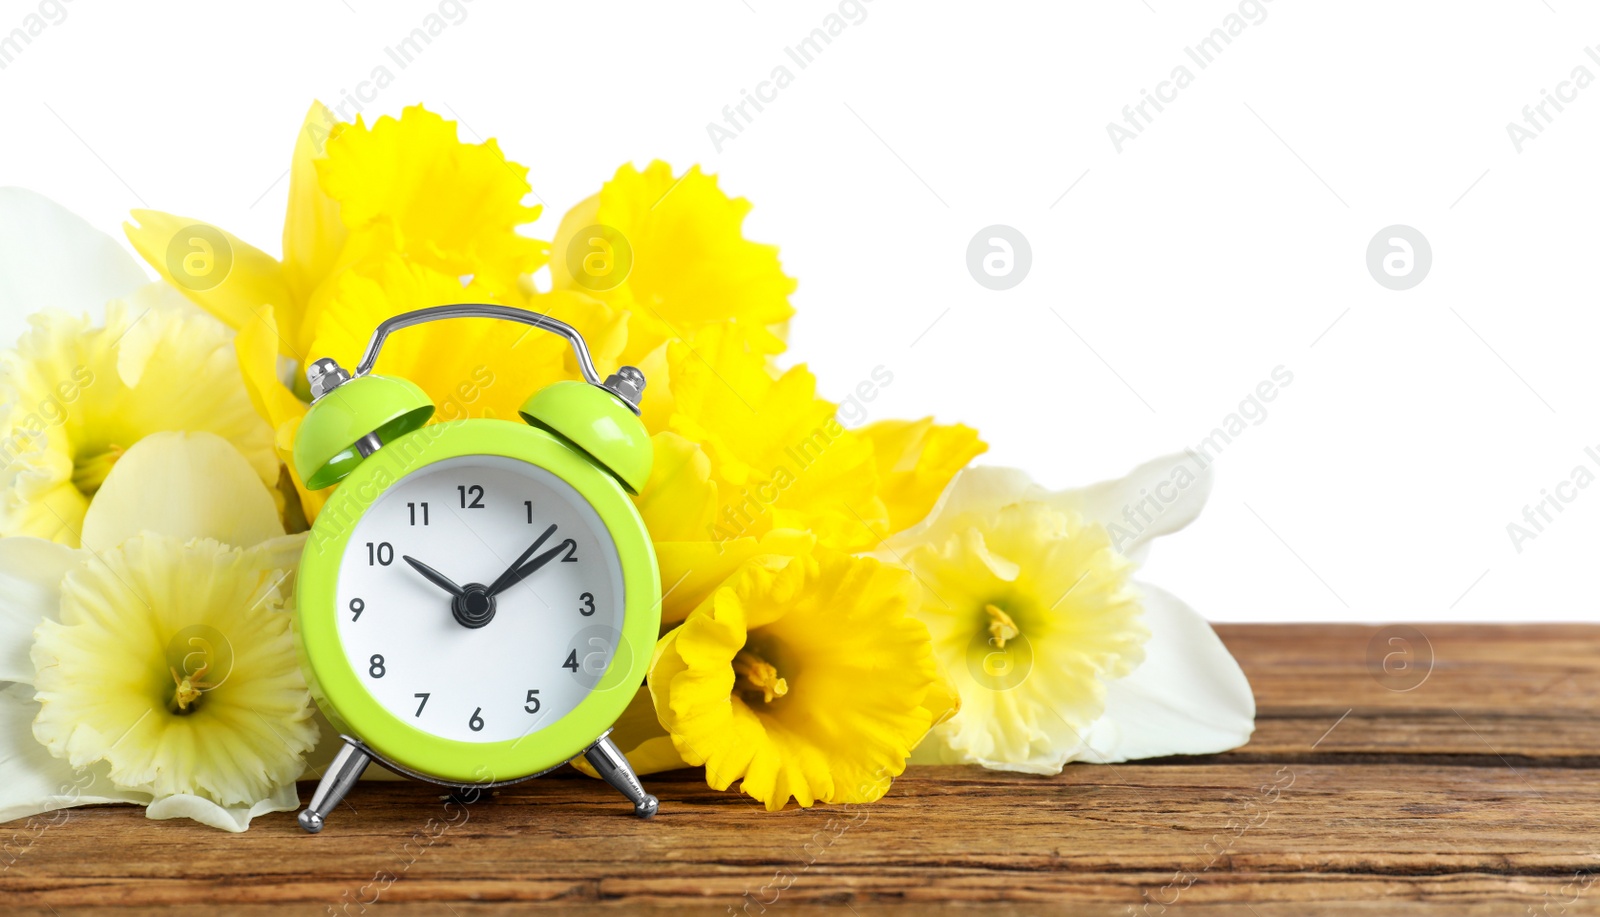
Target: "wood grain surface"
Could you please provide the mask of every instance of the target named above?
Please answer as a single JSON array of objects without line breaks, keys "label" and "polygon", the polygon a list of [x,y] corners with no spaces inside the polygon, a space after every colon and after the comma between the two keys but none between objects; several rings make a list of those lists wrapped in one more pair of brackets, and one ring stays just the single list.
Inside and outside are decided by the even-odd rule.
[{"label": "wood grain surface", "polygon": [[229,835],[181,821],[151,822],[133,807],[87,807],[44,829],[19,821],[0,827],[10,842],[0,865],[0,913],[68,916],[115,907],[119,914],[268,914],[495,915],[548,912],[842,915],[878,913],[1299,915],[1600,914],[1600,774],[1600,626],[1420,626],[1413,632],[1358,625],[1236,625],[1217,628],[1250,677],[1259,705],[1258,733],[1247,747],[1225,755],[1112,766],[1074,765],[1054,779],[962,768],[914,768],[877,804],[767,813],[739,794],[712,792],[695,770],[647,778],[663,805],[656,820],[640,823],[610,788],[567,771],[509,788],[466,808],[445,804],[436,788],[410,783],[365,783],[320,836],[304,836],[289,813],[263,817],[244,835]]}]

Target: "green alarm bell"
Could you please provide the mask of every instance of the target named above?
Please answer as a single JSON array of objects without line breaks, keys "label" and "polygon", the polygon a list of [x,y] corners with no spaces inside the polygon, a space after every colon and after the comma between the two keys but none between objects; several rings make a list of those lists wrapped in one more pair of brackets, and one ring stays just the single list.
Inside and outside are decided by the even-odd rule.
[{"label": "green alarm bell", "polygon": [[[491,787],[529,779],[582,756],[646,818],[658,808],[608,734],[642,683],[659,628],[661,583],[649,534],[630,498],[649,478],[653,447],[637,413],[645,377],[628,366],[601,382],[581,334],[563,322],[517,308],[476,304],[437,306],[398,315],[378,325],[354,374],[323,358],[307,367],[313,402],[294,443],[294,466],[309,489],[339,485],[310,531],[299,575],[295,629],[301,661],[314,697],[345,743],[298,818],[303,829],[316,833],[371,761],[418,779],[454,787]],[[469,317],[518,321],[562,336],[571,344],[586,381],[559,381],[528,397],[520,412],[525,423],[483,418],[427,424],[435,408],[420,388],[405,379],[370,374],[385,340],[397,330],[431,321]]]}]

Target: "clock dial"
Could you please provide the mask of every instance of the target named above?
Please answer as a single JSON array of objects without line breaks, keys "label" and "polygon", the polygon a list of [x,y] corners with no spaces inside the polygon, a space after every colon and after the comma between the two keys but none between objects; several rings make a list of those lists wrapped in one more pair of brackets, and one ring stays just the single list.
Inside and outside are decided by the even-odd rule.
[{"label": "clock dial", "polygon": [[354,528],[341,563],[337,588],[338,633],[344,650],[367,691],[396,718],[426,732],[458,741],[488,743],[530,736],[572,711],[602,679],[619,645],[624,603],[621,567],[616,546],[593,507],[565,481],[539,466],[500,456],[464,456],[437,462],[397,481],[366,511]]}]

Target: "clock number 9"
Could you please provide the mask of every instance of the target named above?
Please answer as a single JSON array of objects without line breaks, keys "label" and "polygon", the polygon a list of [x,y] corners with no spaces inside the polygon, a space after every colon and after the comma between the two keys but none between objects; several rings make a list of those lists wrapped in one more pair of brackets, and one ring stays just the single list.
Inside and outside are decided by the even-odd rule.
[{"label": "clock number 9", "polygon": [[369,676],[375,678],[381,678],[385,676],[386,670],[384,657],[380,654],[375,654],[370,657],[369,664]]},{"label": "clock number 9", "polygon": [[352,598],[349,604],[349,609],[353,614],[352,622],[358,620],[365,608],[364,599],[358,598]]},{"label": "clock number 9", "polygon": [[585,604],[586,608],[580,608],[580,614],[584,616],[592,616],[597,611],[593,594],[586,592],[581,594],[580,601]]},{"label": "clock number 9", "polygon": [[485,725],[485,723],[481,716],[481,707],[476,708],[468,723],[470,729],[475,732],[482,731]]},{"label": "clock number 9", "polygon": [[531,714],[537,713],[541,707],[540,699],[538,696],[540,692],[539,689],[529,689],[526,696],[525,711]]}]

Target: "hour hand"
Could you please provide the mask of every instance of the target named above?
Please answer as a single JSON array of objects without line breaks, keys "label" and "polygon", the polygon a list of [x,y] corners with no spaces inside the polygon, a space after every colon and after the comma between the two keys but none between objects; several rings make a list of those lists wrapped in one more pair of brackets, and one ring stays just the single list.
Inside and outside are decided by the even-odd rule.
[{"label": "hour hand", "polygon": [[425,578],[437,586],[454,596],[459,597],[464,594],[464,589],[431,567],[409,556],[402,555],[402,559],[406,562]]}]

